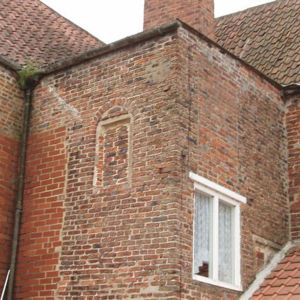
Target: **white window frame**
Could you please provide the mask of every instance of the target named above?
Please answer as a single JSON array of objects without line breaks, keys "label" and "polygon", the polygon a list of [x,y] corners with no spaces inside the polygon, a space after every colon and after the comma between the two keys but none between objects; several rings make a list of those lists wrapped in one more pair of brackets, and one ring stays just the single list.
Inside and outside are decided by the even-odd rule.
[{"label": "white window frame", "polygon": [[[239,194],[228,189],[190,171],[189,176],[194,182],[194,189],[195,193],[194,200],[194,206],[195,208],[196,194],[197,192],[202,193],[200,192],[213,196],[212,215],[213,222],[212,229],[212,233],[213,237],[212,242],[212,277],[206,277],[195,274],[194,265],[194,260],[193,265],[192,275],[193,279],[199,281],[221,287],[239,291],[242,291],[240,271],[240,263],[241,259],[240,252],[240,244],[241,240],[240,227],[240,203],[246,204],[247,199]],[[234,269],[233,267],[234,275],[234,283],[232,284],[218,280],[218,245],[219,241],[218,234],[218,225],[219,203],[221,201],[229,204],[233,207],[234,221],[234,226],[233,230],[234,238]],[[193,236],[193,260],[194,258],[194,244],[195,234]],[[195,233],[195,219],[194,217],[193,232]]]}]

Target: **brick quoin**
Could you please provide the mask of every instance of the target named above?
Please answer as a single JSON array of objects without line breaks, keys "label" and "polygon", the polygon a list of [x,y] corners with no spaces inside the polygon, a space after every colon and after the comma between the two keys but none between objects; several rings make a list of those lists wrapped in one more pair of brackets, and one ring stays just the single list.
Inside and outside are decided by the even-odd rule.
[{"label": "brick quoin", "polygon": [[258,240],[280,247],[288,240],[287,170],[284,122],[284,109],[279,89],[250,68],[203,39],[193,31],[183,26],[170,32],[103,55],[69,69],[56,72],[44,78],[35,90],[29,144],[25,192],[24,212],[18,261],[16,299],[219,299],[239,299],[239,293],[192,280],[193,184],[187,174],[192,171],[247,197],[248,203],[241,207],[242,258],[241,265],[243,288],[247,288],[264,262],[257,255],[258,247],[264,255],[264,248],[257,244]]},{"label": "brick quoin", "polygon": [[12,72],[1,66],[0,67],[0,288],[1,290],[9,267],[13,225],[14,211],[14,204],[16,192],[16,186],[18,163],[19,138],[21,130],[21,125],[23,105],[22,94],[18,87],[15,76]]},{"label": "brick quoin", "polygon": [[215,24],[214,15],[214,0],[184,0],[186,1],[178,0],[145,0],[144,11],[144,30],[149,29],[155,27],[174,21],[175,19],[179,19],[184,22],[191,26],[200,32],[212,39],[214,39]]}]

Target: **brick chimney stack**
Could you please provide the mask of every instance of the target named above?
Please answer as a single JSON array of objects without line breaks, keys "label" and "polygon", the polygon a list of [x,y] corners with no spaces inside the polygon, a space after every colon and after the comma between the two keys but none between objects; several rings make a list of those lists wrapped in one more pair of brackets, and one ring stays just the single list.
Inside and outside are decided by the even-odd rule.
[{"label": "brick chimney stack", "polygon": [[214,21],[214,0],[145,0],[144,21],[144,30],[159,26],[166,23],[174,21],[175,19],[179,19],[186,23],[197,30],[209,37],[209,38],[214,39],[215,22]]}]

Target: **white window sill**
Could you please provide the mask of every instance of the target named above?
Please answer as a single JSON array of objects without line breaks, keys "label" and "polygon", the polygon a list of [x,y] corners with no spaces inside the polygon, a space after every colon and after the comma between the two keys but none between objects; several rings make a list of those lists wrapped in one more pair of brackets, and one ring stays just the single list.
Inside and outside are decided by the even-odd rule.
[{"label": "white window sill", "polygon": [[213,279],[198,275],[193,275],[193,280],[194,280],[205,283],[220,287],[229,289],[237,291],[243,291],[242,286],[219,281]]}]

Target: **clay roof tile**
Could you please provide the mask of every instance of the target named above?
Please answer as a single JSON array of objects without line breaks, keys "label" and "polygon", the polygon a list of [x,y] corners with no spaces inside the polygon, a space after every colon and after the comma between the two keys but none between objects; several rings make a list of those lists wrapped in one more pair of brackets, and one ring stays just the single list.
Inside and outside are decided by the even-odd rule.
[{"label": "clay roof tile", "polygon": [[300,257],[300,247],[294,247],[278,265],[260,286],[258,290],[254,294],[250,300],[263,300],[274,299],[278,300],[283,299],[287,300],[294,299],[300,299],[300,265],[299,261]]},{"label": "clay roof tile", "polygon": [[[299,37],[300,21],[300,0],[279,0],[262,5],[223,17],[217,19],[216,39],[225,48],[229,50],[274,80],[284,85],[294,83],[299,83],[300,66],[299,62],[300,35]],[[292,67],[293,71],[289,72]],[[247,47],[244,46],[247,42]]]},{"label": "clay roof tile", "polygon": [[11,62],[21,66],[29,62],[35,64],[39,67],[43,67],[51,63],[66,59],[68,57],[76,56],[83,53],[100,47],[104,44],[96,38],[63,17],[38,0],[0,0],[0,56]]}]

